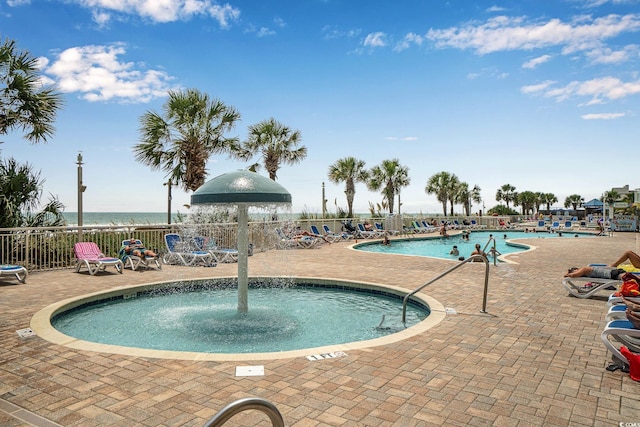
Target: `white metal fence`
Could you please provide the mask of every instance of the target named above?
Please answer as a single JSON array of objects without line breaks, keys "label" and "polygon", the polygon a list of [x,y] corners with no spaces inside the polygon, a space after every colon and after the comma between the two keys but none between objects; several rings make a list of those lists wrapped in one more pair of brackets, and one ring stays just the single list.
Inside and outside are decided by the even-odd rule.
[{"label": "white metal fence", "polygon": [[[30,271],[50,270],[71,268],[76,264],[72,246],[79,241],[91,241],[96,242],[106,256],[117,256],[123,240],[135,237],[143,241],[146,247],[161,254],[167,251],[163,237],[168,233],[179,233],[188,237],[202,236],[215,239],[218,247],[235,248],[237,240],[237,223],[216,224],[127,225],[33,228],[20,228],[0,229],[0,264],[23,265]],[[262,221],[249,223],[249,240],[255,253],[277,248],[278,237],[274,229],[284,226],[282,222]],[[345,219],[319,219],[295,220],[295,224],[306,230],[310,230],[311,225],[316,225],[320,231],[325,223],[331,230],[337,232],[342,231],[342,223]],[[384,218],[366,218],[371,222],[380,222],[387,228],[402,229],[409,226],[413,220],[430,219],[426,218],[396,216]],[[497,221],[497,217],[474,217],[481,223],[491,228]],[[455,219],[461,222],[463,218],[452,218],[438,217],[438,221]],[[352,223],[363,222],[363,219],[355,218]]]}]

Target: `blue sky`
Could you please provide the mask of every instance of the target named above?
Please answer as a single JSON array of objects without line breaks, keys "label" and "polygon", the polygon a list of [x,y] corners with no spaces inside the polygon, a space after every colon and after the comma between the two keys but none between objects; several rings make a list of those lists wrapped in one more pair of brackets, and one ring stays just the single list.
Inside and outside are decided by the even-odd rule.
[{"label": "blue sky", "polygon": [[[0,2],[0,37],[17,40],[19,47],[40,58],[45,81],[56,82],[66,101],[56,120],[56,134],[47,144],[29,145],[18,131],[2,137],[1,156],[30,162],[46,181],[43,195],[56,194],[69,211],[76,211],[76,157],[80,150],[84,158],[84,211],[167,211],[166,174],[136,162],[131,149],[139,140],[139,118],[147,111],[161,111],[169,89],[196,88],[236,108],[243,118],[229,135],[245,139],[247,127],[271,117],[300,132],[309,155],[301,164],[281,167],[277,179],[292,195],[294,212],[321,213],[321,185],[325,181],[329,212],[346,207],[343,185],[328,182],[327,168],[339,158],[353,156],[366,162],[368,169],[394,157],[409,169],[410,186],[402,190],[402,212],[441,213],[441,203],[423,191],[429,177],[443,170],[457,175],[461,181],[480,186],[486,208],[494,207],[497,188],[508,183],[519,191],[554,192],[561,206],[568,195],[581,194],[587,201],[614,187],[637,188],[640,93],[640,0],[474,1],[284,0],[280,1],[140,0],[12,0]],[[210,158],[208,179],[248,165],[222,156]],[[366,213],[370,202],[380,203],[382,196],[358,183],[354,209]],[[184,212],[191,195],[174,188],[172,210]]]}]

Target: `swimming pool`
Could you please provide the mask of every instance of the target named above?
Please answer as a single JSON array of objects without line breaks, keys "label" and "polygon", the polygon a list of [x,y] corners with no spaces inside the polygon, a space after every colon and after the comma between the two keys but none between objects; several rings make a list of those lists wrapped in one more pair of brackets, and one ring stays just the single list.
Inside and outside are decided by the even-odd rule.
[{"label": "swimming pool", "polygon": [[[408,307],[409,318],[402,324],[402,297],[406,292],[376,285],[319,279],[254,279],[250,291],[252,303],[248,313],[239,313],[236,306],[237,293],[235,279],[212,279],[181,282],[169,282],[95,294],[89,298],[65,302],[43,313],[43,317],[50,316],[51,325],[71,342],[75,338],[82,341],[104,345],[98,348],[130,354],[124,348],[158,350],[178,359],[186,352],[194,352],[236,355],[243,354],[263,356],[270,353],[284,356],[294,350],[310,351],[315,348],[344,344],[352,348],[356,345],[375,345],[378,339],[393,340],[402,339],[425,328],[434,302],[418,298],[411,301]],[[442,318],[436,315],[434,321]]]},{"label": "swimming pool", "polygon": [[[518,243],[517,239],[577,238],[591,238],[593,234],[571,232],[567,233],[529,232],[509,230],[494,230],[490,231],[471,231],[469,241],[464,241],[461,234],[447,237],[435,236],[428,237],[418,236],[402,239],[393,240],[390,246],[381,245],[379,241],[365,242],[355,245],[354,249],[370,252],[421,256],[456,260],[461,256],[468,259],[477,242],[484,248],[492,235],[495,239],[497,251],[501,254],[520,252],[527,250],[530,246],[524,243]],[[454,245],[459,249],[459,255],[449,255]]]}]

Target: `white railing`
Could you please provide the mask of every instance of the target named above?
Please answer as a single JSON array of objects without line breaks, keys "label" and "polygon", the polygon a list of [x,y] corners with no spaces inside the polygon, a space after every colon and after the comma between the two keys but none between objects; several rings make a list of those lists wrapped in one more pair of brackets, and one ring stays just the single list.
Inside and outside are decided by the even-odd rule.
[{"label": "white railing", "polygon": [[[0,229],[0,264],[24,265],[29,271],[39,271],[72,268],[75,264],[73,245],[79,241],[92,241],[97,243],[106,256],[117,256],[123,240],[134,237],[143,241],[145,246],[160,253],[166,252],[164,240],[164,235],[168,233],[177,233],[215,238],[218,247],[235,248],[237,240],[237,223],[216,223],[192,225],[178,224],[144,225],[77,226]],[[275,248],[277,241],[275,229],[283,226],[282,222],[258,221],[250,222],[249,241],[252,245],[254,252],[261,252]],[[320,231],[325,223],[333,232],[341,232],[344,218],[311,218],[294,222],[305,230],[310,230],[311,225],[316,225]],[[395,218],[393,222],[397,227],[410,226],[411,221],[426,219],[432,217],[404,216]],[[478,222],[491,226],[496,217],[474,217]],[[370,222],[380,222],[384,224],[391,224],[388,218],[366,218]],[[450,220],[457,219],[461,222],[464,217],[447,217],[439,216],[437,220]],[[364,222],[364,218],[353,218],[352,223]]]}]

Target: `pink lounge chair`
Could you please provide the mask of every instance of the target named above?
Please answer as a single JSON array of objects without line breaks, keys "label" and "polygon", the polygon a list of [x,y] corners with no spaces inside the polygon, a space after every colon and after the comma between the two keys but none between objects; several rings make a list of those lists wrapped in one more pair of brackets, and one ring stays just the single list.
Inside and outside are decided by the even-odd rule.
[{"label": "pink lounge chair", "polygon": [[109,266],[114,266],[121,275],[123,271],[123,263],[119,258],[107,257],[104,255],[95,242],[79,242],[74,245],[74,251],[76,258],[76,264],[75,271],[79,272],[82,267],[86,267],[91,275],[95,275],[98,271],[104,271]]}]

